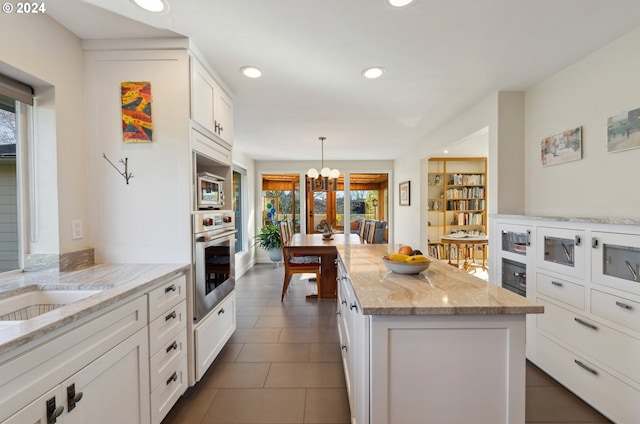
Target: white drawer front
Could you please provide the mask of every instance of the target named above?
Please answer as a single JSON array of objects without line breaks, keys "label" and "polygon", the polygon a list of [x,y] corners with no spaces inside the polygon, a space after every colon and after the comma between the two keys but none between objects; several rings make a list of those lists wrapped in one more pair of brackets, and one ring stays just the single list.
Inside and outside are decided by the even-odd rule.
[{"label": "white drawer front", "polygon": [[186,354],[187,350],[187,342],[186,329],[184,329],[173,339],[165,345],[160,348],[150,359],[150,375],[151,389],[152,391],[165,380],[164,378],[168,370],[176,368]]},{"label": "white drawer front", "polygon": [[585,299],[585,294],[584,287],[578,284],[573,283],[544,274],[538,273],[536,281],[536,288],[537,292],[550,297],[577,308],[584,309]]},{"label": "white drawer front", "polygon": [[195,346],[196,378],[199,381],[227,342],[235,330],[236,326],[235,309],[235,293],[232,293],[207,316],[202,320],[198,324],[194,331]]},{"label": "white drawer front", "polygon": [[186,301],[183,301],[166,311],[149,324],[149,334],[150,354],[153,355],[163,346],[170,342],[181,331],[186,328],[187,317],[186,310]]},{"label": "white drawer front", "polygon": [[538,351],[536,364],[577,395],[616,423],[639,423],[640,411],[640,392],[609,374],[591,363],[587,360],[569,351],[543,336],[538,336]]},{"label": "white drawer front", "polygon": [[175,368],[167,370],[160,385],[157,386],[151,393],[151,420],[152,424],[159,424],[171,409],[175,403],[186,390],[188,386],[188,377],[187,358],[184,357]]},{"label": "white drawer front", "polygon": [[637,359],[637,354],[640,350],[640,341],[604,325],[592,319],[576,314],[538,298],[537,301],[545,307],[545,313],[537,316],[537,326],[551,335],[576,348],[631,379],[640,382],[640,363]]},{"label": "white drawer front", "polygon": [[635,331],[640,331],[640,303],[607,293],[596,290],[591,290],[591,312],[595,315],[624,326]]},{"label": "white drawer front", "polygon": [[182,275],[149,292],[149,322],[154,320],[167,310],[186,298],[186,276]]}]

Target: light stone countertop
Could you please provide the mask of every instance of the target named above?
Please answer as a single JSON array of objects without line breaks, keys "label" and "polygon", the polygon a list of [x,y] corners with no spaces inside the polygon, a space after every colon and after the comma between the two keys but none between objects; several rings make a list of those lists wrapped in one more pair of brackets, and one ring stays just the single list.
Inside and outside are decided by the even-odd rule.
[{"label": "light stone countertop", "polygon": [[374,245],[348,245],[338,246],[340,257],[350,278],[363,314],[368,315],[487,315],[543,313],[544,307],[531,302],[525,298],[440,261],[433,261],[427,270],[417,275],[405,275],[392,273],[387,270],[381,258],[390,251],[395,252],[398,246],[376,244]]},{"label": "light stone countertop", "polygon": [[560,217],[544,216],[526,215],[492,214],[489,218],[516,219],[523,219],[547,221],[569,222],[576,223],[608,224],[611,225],[640,225],[640,218],[636,217]]},{"label": "light stone countertop", "polygon": [[81,270],[61,273],[56,270],[25,272],[0,278],[0,300],[22,293],[35,290],[102,290],[96,294],[27,320],[21,321],[0,321],[0,355],[10,352],[52,332],[86,317],[95,312],[137,294],[141,295],[149,288],[158,283],[178,276],[188,270],[191,265],[179,264],[106,264],[97,265]]}]

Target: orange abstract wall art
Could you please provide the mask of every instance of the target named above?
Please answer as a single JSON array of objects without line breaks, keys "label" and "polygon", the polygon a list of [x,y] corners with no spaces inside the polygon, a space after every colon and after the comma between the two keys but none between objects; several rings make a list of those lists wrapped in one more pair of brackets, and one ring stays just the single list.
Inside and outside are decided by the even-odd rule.
[{"label": "orange abstract wall art", "polygon": [[122,115],[123,141],[127,142],[135,143],[152,142],[151,82],[121,82]]}]

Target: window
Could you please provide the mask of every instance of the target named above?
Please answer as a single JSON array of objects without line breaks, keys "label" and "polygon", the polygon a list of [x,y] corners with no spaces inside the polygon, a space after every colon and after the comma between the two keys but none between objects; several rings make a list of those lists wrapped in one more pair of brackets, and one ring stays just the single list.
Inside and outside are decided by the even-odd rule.
[{"label": "window", "polygon": [[22,268],[21,259],[22,248],[20,232],[20,213],[21,209],[19,191],[20,183],[19,174],[20,166],[18,158],[20,136],[19,119],[22,103],[4,95],[0,95],[0,272],[6,272]]},{"label": "window", "polygon": [[244,197],[245,185],[244,180],[247,172],[243,169],[233,170],[233,189],[232,208],[235,213],[235,226],[237,230],[235,252],[237,253],[245,250],[245,230],[246,226],[244,220],[244,210],[245,206]]}]

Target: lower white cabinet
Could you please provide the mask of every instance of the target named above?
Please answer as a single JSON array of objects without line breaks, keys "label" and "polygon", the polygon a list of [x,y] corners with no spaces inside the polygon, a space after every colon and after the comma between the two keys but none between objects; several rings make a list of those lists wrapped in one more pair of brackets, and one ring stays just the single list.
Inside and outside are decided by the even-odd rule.
[{"label": "lower white cabinet", "polygon": [[[351,414],[351,422],[361,424],[432,423],[514,424],[525,422],[525,331],[526,321],[524,315],[364,315],[348,275],[339,260],[338,265],[338,327]],[[481,416],[477,413],[479,405],[486,405]]]},{"label": "lower white cabinet", "polygon": [[148,293],[149,305],[149,352],[150,386],[151,424],[159,424],[182,394],[186,391],[188,384],[187,357],[187,315],[185,281],[185,277],[181,276],[158,287]]},{"label": "lower white cabinet", "polygon": [[62,383],[61,388],[65,399],[66,409],[63,420],[64,424],[106,424],[130,422],[135,423],[145,423],[148,419],[148,407],[147,396],[140,396],[147,387],[147,380],[148,366],[146,362],[147,350],[147,332],[144,328],[96,360]]},{"label": "lower white cabinet", "polygon": [[[538,242],[531,249],[537,259],[534,267],[526,273],[533,276],[531,287],[535,302],[545,306],[544,314],[534,316],[535,326],[527,335],[527,356],[534,363],[612,421],[621,424],[640,423],[640,364],[638,357],[640,344],[640,225],[611,223],[612,220],[584,219],[540,219],[510,216],[493,218],[495,225],[529,225]],[[501,252],[497,251],[496,261],[500,260]]]},{"label": "lower white cabinet", "polygon": [[108,423],[118,422],[136,424],[149,424],[149,381],[147,313],[146,296],[142,296],[42,344],[0,365],[0,374],[3,378],[0,388],[0,421],[8,423]]},{"label": "lower white cabinet", "polygon": [[369,423],[369,366],[368,341],[369,337],[368,330],[368,318],[361,313],[361,309],[353,292],[352,287],[345,272],[339,268],[338,289],[338,326],[343,365],[351,413],[352,423]]},{"label": "lower white cabinet", "polygon": [[202,319],[194,329],[195,363],[196,380],[199,381],[208,369],[236,329],[236,307],[235,292],[232,292],[204,318]]}]

